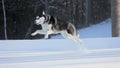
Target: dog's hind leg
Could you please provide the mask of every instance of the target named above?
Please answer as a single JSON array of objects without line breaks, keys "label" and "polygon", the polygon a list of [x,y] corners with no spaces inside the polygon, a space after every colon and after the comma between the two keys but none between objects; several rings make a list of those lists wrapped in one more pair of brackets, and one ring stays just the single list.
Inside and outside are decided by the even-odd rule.
[{"label": "dog's hind leg", "polygon": [[67,32],[68,31],[64,31],[61,33],[62,35],[65,39],[73,40],[72,41],[76,42],[76,40],[77,39],[73,38],[74,37]]},{"label": "dog's hind leg", "polygon": [[68,30],[63,32],[62,33],[63,37],[70,40],[74,41],[76,43],[80,42],[78,43],[82,44],[82,40],[80,40],[78,35],[74,32],[77,32],[73,30],[73,31]]},{"label": "dog's hind leg", "polygon": [[83,41],[79,38],[79,36],[74,35],[72,36],[76,39],[76,43],[77,42],[81,45],[83,45]]},{"label": "dog's hind leg", "polygon": [[69,34],[66,30],[66,32],[63,32],[62,34],[64,37],[65,38],[73,41],[76,45],[79,51],[84,52],[86,51],[86,49],[83,44],[83,41],[79,39],[80,38],[76,35]]}]

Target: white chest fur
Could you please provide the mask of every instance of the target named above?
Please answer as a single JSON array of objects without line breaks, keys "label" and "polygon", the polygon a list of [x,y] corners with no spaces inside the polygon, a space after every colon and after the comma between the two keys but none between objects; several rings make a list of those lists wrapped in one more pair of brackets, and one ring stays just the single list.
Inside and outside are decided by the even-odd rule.
[{"label": "white chest fur", "polygon": [[41,24],[42,28],[42,30],[46,31],[51,30],[52,25],[51,24],[43,23],[45,24]]}]

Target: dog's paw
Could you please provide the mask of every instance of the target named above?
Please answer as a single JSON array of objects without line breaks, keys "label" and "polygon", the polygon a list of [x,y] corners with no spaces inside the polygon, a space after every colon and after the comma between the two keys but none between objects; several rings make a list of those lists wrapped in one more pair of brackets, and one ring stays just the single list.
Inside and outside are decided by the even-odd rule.
[{"label": "dog's paw", "polygon": [[35,36],[37,34],[33,33],[32,32],[31,36]]},{"label": "dog's paw", "polygon": [[43,38],[47,40],[49,38],[45,37]]},{"label": "dog's paw", "polygon": [[45,39],[47,39],[45,40],[49,39],[46,35],[44,38]]},{"label": "dog's paw", "polygon": [[45,40],[50,39],[48,37],[44,37]]}]

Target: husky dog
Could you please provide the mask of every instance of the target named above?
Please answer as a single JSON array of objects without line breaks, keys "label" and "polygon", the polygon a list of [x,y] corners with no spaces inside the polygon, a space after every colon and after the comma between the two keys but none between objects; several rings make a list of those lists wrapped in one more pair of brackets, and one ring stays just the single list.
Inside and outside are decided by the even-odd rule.
[{"label": "husky dog", "polygon": [[75,42],[75,43],[79,43],[81,46],[82,40],[79,39],[79,35],[78,35],[75,27],[72,23],[68,22],[62,21],[53,16],[52,16],[45,14],[45,13],[44,11],[42,17],[37,16],[35,22],[35,24],[40,25],[42,26],[42,30],[37,30],[33,33],[30,35],[35,36],[37,34],[43,34],[46,36],[43,38],[47,39],[49,35],[53,34],[57,34],[60,33],[65,39],[69,39]]}]

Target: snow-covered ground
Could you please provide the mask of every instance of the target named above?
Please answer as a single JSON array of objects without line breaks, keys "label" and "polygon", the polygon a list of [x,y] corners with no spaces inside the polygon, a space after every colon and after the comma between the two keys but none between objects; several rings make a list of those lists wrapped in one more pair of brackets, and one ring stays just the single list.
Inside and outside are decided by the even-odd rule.
[{"label": "snow-covered ground", "polygon": [[[5,41],[1,40],[0,43],[0,68],[120,68],[120,39],[119,37],[115,38],[112,38],[111,35],[111,25],[110,20],[108,20],[104,21],[104,22],[93,26],[78,30],[78,32],[80,35],[84,43],[84,46],[89,50],[85,50],[88,52],[80,52],[75,44],[69,40],[64,39],[63,40],[61,35],[56,36],[51,39],[47,40],[42,39],[40,40],[9,40]],[[60,38],[62,39],[57,39]]]}]

